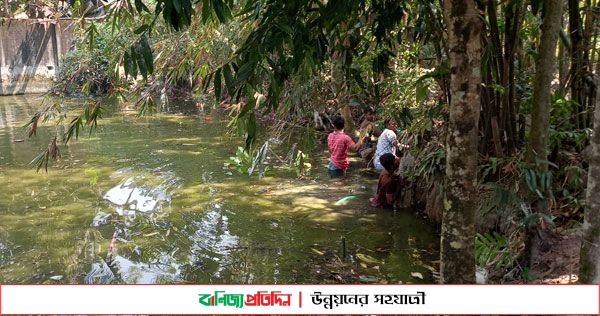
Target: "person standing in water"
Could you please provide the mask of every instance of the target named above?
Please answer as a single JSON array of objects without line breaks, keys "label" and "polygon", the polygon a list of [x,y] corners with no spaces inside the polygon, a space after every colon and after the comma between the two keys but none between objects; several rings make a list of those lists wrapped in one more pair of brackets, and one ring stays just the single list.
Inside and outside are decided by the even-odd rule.
[{"label": "person standing in water", "polygon": [[369,199],[371,205],[375,207],[392,208],[396,199],[401,183],[400,178],[393,173],[398,168],[396,157],[390,153],[385,153],[380,158],[379,162],[384,168],[383,172],[380,173],[378,183],[376,195]]},{"label": "person standing in water", "polygon": [[329,134],[327,139],[330,157],[328,168],[328,174],[333,177],[344,176],[349,165],[347,154],[350,149],[357,151],[361,147],[363,140],[359,139],[356,143],[346,134],[344,133],[345,121],[340,115],[333,118],[334,131]]},{"label": "person standing in water", "polygon": [[378,139],[374,159],[374,165],[376,170],[380,173],[385,170],[384,166],[381,164],[380,159],[384,154],[388,153],[393,154],[395,158],[397,163],[400,159],[396,155],[396,151],[399,144],[397,138],[396,134],[397,124],[394,119],[389,118],[384,121],[385,127],[384,131],[381,134]]}]

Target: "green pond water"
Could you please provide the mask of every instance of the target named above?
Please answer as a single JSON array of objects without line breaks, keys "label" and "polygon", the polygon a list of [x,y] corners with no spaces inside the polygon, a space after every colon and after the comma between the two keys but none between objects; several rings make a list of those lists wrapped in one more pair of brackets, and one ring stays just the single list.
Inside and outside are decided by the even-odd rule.
[{"label": "green pond water", "polygon": [[[376,183],[376,176],[363,170],[359,161],[353,163],[351,175],[343,181],[328,179],[325,170],[327,151],[325,145],[319,142],[311,154],[313,167],[311,175],[305,179],[297,179],[296,172],[281,162],[292,147],[287,143],[271,139],[270,168],[265,177],[243,175],[225,163],[243,143],[243,139],[227,132],[227,117],[214,110],[202,112],[192,104],[181,104],[166,113],[141,118],[114,105],[108,105],[96,131],[89,135],[87,130],[67,145],[61,144],[61,160],[49,164],[48,172],[37,172],[30,163],[56,133],[63,135],[67,127],[48,122],[39,127],[37,136],[28,139],[24,125],[40,106],[41,99],[34,96],[0,98],[0,283],[214,283],[218,284],[243,283],[267,284],[280,283],[333,283],[354,281],[378,283],[434,283],[435,265],[430,262],[438,256],[438,238],[435,230],[418,215],[409,210],[387,211],[372,208],[367,201]],[[70,121],[79,101],[73,100],[72,105],[64,107]]]}]

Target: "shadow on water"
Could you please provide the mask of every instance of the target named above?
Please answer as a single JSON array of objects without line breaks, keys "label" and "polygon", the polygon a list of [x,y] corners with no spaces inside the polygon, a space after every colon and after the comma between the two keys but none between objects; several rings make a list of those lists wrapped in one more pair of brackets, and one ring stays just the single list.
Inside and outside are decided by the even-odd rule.
[{"label": "shadow on water", "polygon": [[[375,175],[364,174],[356,161],[349,177],[343,180],[332,180],[325,176],[326,149],[321,144],[313,153],[315,170],[310,178],[298,180],[294,171],[273,160],[269,171],[261,179],[240,174],[223,164],[243,141],[227,133],[218,112],[205,113],[185,104],[177,107],[184,115],[163,114],[141,118],[118,111],[109,111],[96,132],[89,137],[82,137],[61,148],[63,158],[51,165],[48,173],[36,173],[28,163],[55,133],[64,133],[64,126],[41,125],[38,137],[28,139],[22,126],[35,111],[36,101],[28,103],[26,98],[0,98],[0,181],[5,188],[0,194],[0,283],[82,283],[95,284],[118,283],[396,283],[435,283],[436,267],[431,261],[437,257],[438,239],[435,230],[411,210],[385,211],[371,208],[367,201],[376,182]],[[289,145],[273,140],[271,149],[283,156],[289,151]]]}]

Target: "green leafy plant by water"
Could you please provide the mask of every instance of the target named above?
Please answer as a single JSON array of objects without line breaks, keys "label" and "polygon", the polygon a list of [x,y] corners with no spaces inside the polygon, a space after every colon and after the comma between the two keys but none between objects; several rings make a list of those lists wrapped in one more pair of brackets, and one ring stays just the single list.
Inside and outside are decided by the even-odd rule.
[{"label": "green leafy plant by water", "polygon": [[93,186],[97,183],[98,179],[98,173],[96,169],[92,167],[93,168],[86,168],[84,171],[84,172],[86,176],[89,180],[90,185]]},{"label": "green leafy plant by water", "polygon": [[512,266],[518,253],[520,242],[514,235],[509,236],[496,232],[486,232],[485,234],[476,234],[475,247],[475,256],[477,265],[484,267],[494,267],[497,269],[507,268]]},{"label": "green leafy plant by water", "polygon": [[238,146],[236,151],[235,156],[231,156],[228,161],[239,173],[246,174],[248,173],[248,169],[252,166],[252,157],[242,146]]},{"label": "green leafy plant by water", "polygon": [[298,177],[309,175],[311,170],[312,165],[308,161],[308,155],[301,151],[298,151],[293,166],[295,170]]}]

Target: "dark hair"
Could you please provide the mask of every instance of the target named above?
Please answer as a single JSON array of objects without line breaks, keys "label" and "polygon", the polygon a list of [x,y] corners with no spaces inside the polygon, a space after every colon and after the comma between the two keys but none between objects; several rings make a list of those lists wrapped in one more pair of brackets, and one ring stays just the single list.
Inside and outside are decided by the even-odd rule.
[{"label": "dark hair", "polygon": [[339,116],[337,116],[333,118],[333,124],[336,129],[339,130],[343,129],[345,125],[345,121],[343,117]]},{"label": "dark hair", "polygon": [[393,172],[394,170],[395,157],[393,154],[389,153],[384,153],[380,158],[380,163],[384,168],[390,172]]}]

